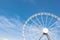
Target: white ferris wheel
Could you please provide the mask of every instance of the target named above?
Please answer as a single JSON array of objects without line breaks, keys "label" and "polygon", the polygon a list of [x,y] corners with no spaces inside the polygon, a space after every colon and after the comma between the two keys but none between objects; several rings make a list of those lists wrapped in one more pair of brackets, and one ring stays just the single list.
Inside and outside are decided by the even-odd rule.
[{"label": "white ferris wheel", "polygon": [[26,20],[24,25],[23,26],[22,36],[23,40],[60,40],[59,36],[60,38],[60,18],[58,16],[48,13],[38,13],[36,14],[35,14],[30,17]]}]

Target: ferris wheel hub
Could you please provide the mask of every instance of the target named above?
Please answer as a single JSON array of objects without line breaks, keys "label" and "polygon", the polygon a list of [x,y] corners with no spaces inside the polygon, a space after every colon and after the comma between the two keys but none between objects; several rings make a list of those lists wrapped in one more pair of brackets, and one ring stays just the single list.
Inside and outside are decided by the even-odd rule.
[{"label": "ferris wheel hub", "polygon": [[43,28],[43,33],[48,33],[48,29],[47,28]]}]

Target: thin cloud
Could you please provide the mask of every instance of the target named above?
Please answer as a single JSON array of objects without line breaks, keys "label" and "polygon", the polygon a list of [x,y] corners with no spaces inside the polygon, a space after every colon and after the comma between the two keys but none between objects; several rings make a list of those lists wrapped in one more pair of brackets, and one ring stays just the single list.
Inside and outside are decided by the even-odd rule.
[{"label": "thin cloud", "polygon": [[[19,19],[15,19],[15,18],[7,18],[3,16],[0,16],[0,39],[2,37],[3,38],[4,37],[10,38],[11,40],[13,39],[13,40],[17,40],[17,39],[20,40],[20,39],[18,39],[20,37],[22,36],[21,34],[22,34],[22,25],[24,24]],[[11,39],[11,38],[13,38]],[[15,39],[16,38],[16,39]],[[2,39],[3,40],[3,39]]]},{"label": "thin cloud", "polygon": [[[18,19],[17,18],[6,18],[5,16],[0,16],[0,38],[1,40],[8,39],[8,40],[22,40],[22,32],[23,30],[22,30],[24,24]],[[43,27],[41,26],[40,29],[32,24],[32,26],[28,26],[31,25],[31,24],[27,25],[25,33],[26,32],[26,35],[25,35],[28,40],[30,37],[35,37],[36,36],[35,40],[36,39],[40,37],[42,30]],[[52,31],[52,30],[50,29],[51,30],[51,33],[48,33],[51,34],[50,37],[52,37],[52,40],[56,35],[55,35],[56,33],[53,33],[53,31],[55,31],[56,32],[58,29],[56,29],[56,31],[55,31],[55,29]],[[56,22],[57,25],[54,26],[58,27],[59,25],[58,25],[60,21],[58,21]],[[29,33],[32,33],[29,35]],[[37,34],[37,36],[35,34]],[[27,31],[29,31],[27,32]],[[41,30],[40,29],[41,29]],[[40,32],[41,31],[41,32]],[[33,32],[34,32],[34,33]],[[51,34],[52,33],[52,34]],[[54,35],[53,34],[54,34]],[[58,35],[58,34],[57,34]],[[52,36],[53,35],[53,36]],[[34,38],[33,39],[34,39]],[[56,38],[57,39],[57,38]]]}]

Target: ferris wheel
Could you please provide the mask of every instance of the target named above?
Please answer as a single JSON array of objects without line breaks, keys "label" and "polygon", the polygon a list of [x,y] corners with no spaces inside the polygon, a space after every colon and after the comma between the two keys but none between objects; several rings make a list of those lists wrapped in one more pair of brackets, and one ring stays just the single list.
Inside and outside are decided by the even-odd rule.
[{"label": "ferris wheel", "polygon": [[26,20],[24,25],[23,26],[22,36],[23,40],[60,40],[59,36],[60,38],[60,18],[58,16],[48,13],[38,13],[36,14],[35,14],[30,17]]}]

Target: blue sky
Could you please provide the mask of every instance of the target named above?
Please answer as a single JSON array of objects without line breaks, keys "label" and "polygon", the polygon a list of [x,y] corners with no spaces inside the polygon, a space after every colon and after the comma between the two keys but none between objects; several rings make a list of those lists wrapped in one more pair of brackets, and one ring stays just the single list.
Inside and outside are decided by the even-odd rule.
[{"label": "blue sky", "polygon": [[60,0],[52,0],[54,1],[50,0],[0,0],[0,9],[3,14],[1,15],[5,14],[3,15],[9,16],[13,16],[17,15],[21,17],[21,19],[25,20],[32,15],[36,13],[43,12],[49,12],[54,14],[58,16],[60,16],[59,13],[60,15]]},{"label": "blue sky", "polygon": [[[19,34],[19,33],[22,33],[20,32],[21,30],[19,30],[19,28],[21,29],[22,27],[21,25],[23,25],[23,24],[30,16],[34,14],[39,13],[39,12],[49,12],[49,13],[52,13],[60,17],[60,0],[0,0],[0,16],[2,17],[0,18],[1,20],[0,21],[3,21],[3,22],[1,22],[1,24],[3,27],[1,28],[2,31],[1,31],[1,33],[3,36],[2,37],[4,36],[7,35],[8,38],[8,35],[10,36],[10,35],[13,35],[11,38],[14,37],[15,38],[17,36],[16,40],[18,39],[19,40],[20,38],[19,37],[18,34],[21,36],[21,34]],[[18,30],[15,29],[15,27],[14,26],[16,26],[18,24],[19,21],[19,24],[21,24],[21,25],[18,25],[18,28],[17,28]],[[5,35],[5,31],[3,31],[5,28],[6,30],[10,30],[9,32],[6,33]],[[11,29],[8,26],[13,26],[13,27],[11,27]],[[6,25],[7,29],[3,25]],[[13,30],[11,34],[10,31]],[[16,32],[18,31],[18,33],[15,33]],[[19,26],[21,26],[20,28]],[[4,33],[4,35],[2,33]],[[7,33],[9,34],[7,35]],[[6,22],[6,24],[5,23]],[[2,29],[2,28],[4,28]],[[15,40],[13,39],[13,40]],[[5,20],[6,19],[6,20]],[[6,20],[7,20],[7,21]],[[3,23],[3,24],[2,24]],[[13,28],[13,29],[12,28]],[[14,29],[14,30],[13,29]],[[16,30],[16,31],[15,30]],[[10,33],[10,34],[9,33]],[[15,33],[15,34],[14,33]],[[14,34],[14,35],[13,34]],[[1,37],[1,36],[0,36]]]}]

